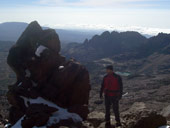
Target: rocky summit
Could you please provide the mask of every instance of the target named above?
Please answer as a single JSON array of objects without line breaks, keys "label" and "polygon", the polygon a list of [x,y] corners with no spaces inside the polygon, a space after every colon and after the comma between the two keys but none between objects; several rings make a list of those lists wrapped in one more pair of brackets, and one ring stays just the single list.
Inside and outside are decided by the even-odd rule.
[{"label": "rocky summit", "polygon": [[[142,49],[145,49],[146,42],[157,37],[149,39],[142,37],[139,33],[133,32],[118,33],[114,32],[110,33],[106,32],[100,36],[96,36],[91,40],[86,40],[84,44],[69,44],[74,46],[74,48],[68,45],[69,50],[65,49],[66,52],[77,52],[72,54],[65,54],[67,58],[72,57],[76,57],[74,59],[66,60],[66,58],[60,54],[61,47],[59,38],[54,29],[42,29],[40,25],[35,21],[30,23],[16,43],[2,43],[4,46],[14,44],[11,48],[2,52],[5,58],[7,57],[7,63],[15,73],[16,77],[11,71],[9,72],[11,79],[4,83],[10,85],[7,93],[8,105],[5,95],[6,91],[0,95],[0,109],[0,127],[11,128],[105,128],[105,121],[104,104],[102,99],[99,99],[99,94],[100,82],[105,72],[105,66],[107,65],[114,64],[114,69],[118,74],[122,75],[124,86],[124,94],[120,104],[120,113],[122,125],[122,128],[168,128],[167,123],[169,126],[169,96],[170,85],[169,76],[169,59],[170,55],[167,51],[169,47],[169,43],[168,43],[159,48],[166,52],[159,50],[155,53],[156,48],[151,52],[144,55],[143,53],[137,54],[138,46],[143,46]],[[114,53],[109,53],[105,56],[105,51],[110,46],[110,42],[119,45],[123,48],[120,53],[118,52],[111,56]],[[114,128],[116,123],[114,116],[111,116],[111,126],[108,128]],[[165,38],[169,41],[169,35],[159,34],[160,38],[160,41]],[[75,59],[81,62],[88,68],[91,76],[89,81],[89,74],[86,68],[79,63]],[[95,47],[104,45],[104,43],[108,43],[107,48],[104,47]],[[137,44],[135,43],[138,39],[142,39]],[[9,50],[8,57],[4,55]],[[15,78],[17,79],[15,83],[11,85]],[[100,55],[101,48],[104,50]],[[115,38],[118,37],[118,40],[114,41]],[[124,41],[129,44],[124,45]],[[87,56],[83,56],[85,52]],[[94,54],[100,56],[92,56]],[[131,56],[134,52],[135,56]],[[90,79],[92,86],[90,87]],[[106,42],[103,41],[109,38]],[[153,67],[152,63],[156,64]],[[97,49],[91,49],[92,47]]]},{"label": "rocky summit", "polygon": [[15,84],[10,86],[7,95],[8,100],[11,106],[9,116],[9,122],[12,126],[12,128],[29,128],[44,127],[53,128],[61,126],[75,126],[79,125],[82,121],[86,119],[89,112],[88,107],[89,93],[90,89],[89,74],[85,67],[79,63],[72,60],[66,61],[64,57],[60,55],[60,41],[58,36],[55,31],[56,30],[51,29],[43,30],[39,24],[35,21],[30,23],[26,29],[13,47],[10,49],[7,61],[9,65],[13,70],[16,74],[17,80]]}]

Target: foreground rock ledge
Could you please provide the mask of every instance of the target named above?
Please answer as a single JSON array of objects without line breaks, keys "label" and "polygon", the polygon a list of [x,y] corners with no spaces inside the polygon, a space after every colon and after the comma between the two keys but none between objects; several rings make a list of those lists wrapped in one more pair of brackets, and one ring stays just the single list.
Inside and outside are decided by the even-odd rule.
[{"label": "foreground rock ledge", "polygon": [[[133,104],[130,109],[126,111],[121,113],[121,116],[122,128],[167,128],[165,127],[160,127],[167,125],[167,123],[166,118],[162,116],[156,112],[151,110],[148,110],[143,102],[137,102]],[[88,116],[87,120],[83,122],[84,127],[91,128],[105,128],[105,120],[104,122],[105,115],[104,113],[96,111],[92,111]],[[111,116],[111,121],[112,127],[110,128],[114,128],[115,123],[116,124],[114,116]]]},{"label": "foreground rock ledge", "polygon": [[43,30],[39,24],[35,21],[30,23],[19,39],[14,46],[10,49],[7,61],[9,65],[17,75],[17,81],[13,86],[9,86],[9,90],[7,96],[8,100],[11,105],[9,117],[9,122],[13,125],[12,128],[28,128],[46,126],[44,127],[52,128],[62,126],[74,126],[79,125],[82,121],[86,119],[89,112],[88,109],[88,104],[90,87],[89,80],[89,74],[85,67],[74,61],[75,60],[66,61],[64,57],[60,55],[60,43],[59,38],[54,29]]}]

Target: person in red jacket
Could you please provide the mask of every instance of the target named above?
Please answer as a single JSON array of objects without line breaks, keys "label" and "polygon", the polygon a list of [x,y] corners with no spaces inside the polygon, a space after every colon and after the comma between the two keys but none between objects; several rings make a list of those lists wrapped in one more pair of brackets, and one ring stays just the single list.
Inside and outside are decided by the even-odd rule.
[{"label": "person in red jacket", "polygon": [[123,88],[122,78],[118,75],[113,72],[113,66],[111,65],[109,66],[107,66],[106,69],[107,74],[108,75],[104,76],[101,88],[100,94],[100,98],[103,98],[103,92],[105,96],[105,106],[106,112],[105,116],[106,126],[112,125],[110,123],[110,110],[111,106],[113,107],[113,111],[115,115],[116,124],[116,128],[117,127],[121,126],[121,124],[119,112],[119,100],[122,98]]}]

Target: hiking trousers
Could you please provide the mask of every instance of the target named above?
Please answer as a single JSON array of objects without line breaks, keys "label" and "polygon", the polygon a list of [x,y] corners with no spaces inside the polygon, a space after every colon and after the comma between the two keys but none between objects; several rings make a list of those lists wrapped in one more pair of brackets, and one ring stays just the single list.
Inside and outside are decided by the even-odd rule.
[{"label": "hiking trousers", "polygon": [[119,101],[117,97],[111,96],[106,96],[105,94],[105,107],[106,111],[105,118],[106,122],[110,121],[110,111],[111,107],[112,107],[115,117],[116,122],[120,122],[119,106]]}]

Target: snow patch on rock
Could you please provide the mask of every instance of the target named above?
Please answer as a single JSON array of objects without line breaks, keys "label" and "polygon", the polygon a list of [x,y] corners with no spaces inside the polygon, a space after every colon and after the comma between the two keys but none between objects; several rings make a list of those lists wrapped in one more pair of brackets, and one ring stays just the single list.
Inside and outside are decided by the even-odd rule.
[{"label": "snow patch on rock", "polygon": [[21,82],[17,85],[20,86],[22,85],[22,82]]},{"label": "snow patch on rock", "polygon": [[162,127],[158,127],[161,128],[170,128],[170,126],[160,126]]},{"label": "snow patch on rock", "polygon": [[35,53],[39,58],[41,54],[45,49],[49,49],[47,47],[40,45],[37,49]]},{"label": "snow patch on rock", "polygon": [[15,125],[10,128],[22,128],[21,123],[25,116],[25,115],[19,119]]},{"label": "snow patch on rock", "polygon": [[64,69],[64,66],[59,66],[58,70],[59,68],[59,70]]},{"label": "snow patch on rock", "polygon": [[11,124],[9,123],[5,125],[4,128],[10,128],[11,126]]},{"label": "snow patch on rock", "polygon": [[[71,119],[76,123],[78,122],[82,122],[83,121],[81,117],[77,114],[68,112],[68,110],[60,107],[53,103],[44,99],[41,97],[39,97],[35,99],[29,99],[25,97],[21,96],[22,99],[24,99],[25,106],[27,107],[29,106],[28,103],[33,104],[44,104],[50,106],[48,107],[53,107],[58,109],[58,111],[54,112],[50,118],[49,119],[46,126],[40,127],[32,127],[35,128],[47,128],[45,127],[50,126],[54,124],[59,123],[60,120]],[[12,128],[22,128],[21,123],[25,116],[25,115],[20,119],[18,121]]]}]

